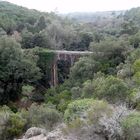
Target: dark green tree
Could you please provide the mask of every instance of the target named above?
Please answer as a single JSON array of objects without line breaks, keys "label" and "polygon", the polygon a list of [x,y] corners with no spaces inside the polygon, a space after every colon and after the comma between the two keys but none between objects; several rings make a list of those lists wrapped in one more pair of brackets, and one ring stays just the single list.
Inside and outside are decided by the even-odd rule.
[{"label": "dark green tree", "polygon": [[34,82],[38,79],[40,78],[40,71],[38,67],[36,65],[35,57],[32,55],[24,52],[21,48],[20,44],[19,44],[12,38],[6,37],[2,37],[4,38],[0,38],[0,103],[2,104],[6,103],[11,100],[14,101],[18,99],[21,93],[22,87],[24,83],[30,83]]},{"label": "dark green tree", "polygon": [[78,83],[76,84],[81,83],[82,83],[87,80],[89,79],[93,79],[95,73],[99,71],[100,69],[100,64],[99,62],[94,60],[89,57],[82,57],[84,58],[79,58],[81,59],[77,62],[75,64],[71,69],[70,75],[70,79],[74,85],[74,83]]},{"label": "dark green tree", "polygon": [[41,16],[36,26],[37,26],[38,30],[40,31],[46,28],[46,24],[45,17],[43,16]]}]

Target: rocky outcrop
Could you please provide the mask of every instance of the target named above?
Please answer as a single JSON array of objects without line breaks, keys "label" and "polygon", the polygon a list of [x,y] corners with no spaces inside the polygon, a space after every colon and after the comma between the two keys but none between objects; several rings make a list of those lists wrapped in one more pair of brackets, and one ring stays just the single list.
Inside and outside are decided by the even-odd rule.
[{"label": "rocky outcrop", "polygon": [[45,129],[35,127],[31,127],[33,128],[28,129],[23,138],[26,139],[30,138],[34,136],[43,135],[41,136],[46,136],[47,133]]},{"label": "rocky outcrop", "polygon": [[48,133],[43,129],[34,127],[32,128],[31,128],[28,130],[27,131],[23,137],[22,139],[14,139],[17,140],[75,140],[77,139],[72,139],[68,137],[64,136],[60,128],[58,128]]},{"label": "rocky outcrop", "polygon": [[61,128],[63,127],[59,127],[57,128],[56,129],[52,131],[47,133],[44,129],[38,128],[31,128],[28,130],[27,131],[23,137],[22,139],[15,139],[18,140],[94,140],[92,139],[97,140],[104,140],[106,139],[101,136],[94,134],[92,136],[88,135],[85,134],[84,138],[83,136],[79,137],[81,136],[76,136],[75,134],[71,133],[68,135],[64,135],[64,133],[63,133]]}]

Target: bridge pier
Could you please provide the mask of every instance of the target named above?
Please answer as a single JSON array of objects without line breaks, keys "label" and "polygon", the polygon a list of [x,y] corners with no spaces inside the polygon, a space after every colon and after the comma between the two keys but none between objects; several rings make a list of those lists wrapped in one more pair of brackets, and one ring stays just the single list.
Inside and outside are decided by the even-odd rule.
[{"label": "bridge pier", "polygon": [[58,73],[58,62],[59,60],[68,61],[70,64],[70,66],[73,66],[76,61],[82,56],[86,56],[90,54],[92,54],[92,52],[86,52],[70,51],[54,51],[55,55],[56,54],[52,65],[51,72],[51,80],[50,84],[51,82],[51,87],[57,86],[59,84]]},{"label": "bridge pier", "polygon": [[58,77],[57,68],[57,64],[55,63],[54,62],[52,70],[51,83],[52,86],[57,86],[58,84]]}]

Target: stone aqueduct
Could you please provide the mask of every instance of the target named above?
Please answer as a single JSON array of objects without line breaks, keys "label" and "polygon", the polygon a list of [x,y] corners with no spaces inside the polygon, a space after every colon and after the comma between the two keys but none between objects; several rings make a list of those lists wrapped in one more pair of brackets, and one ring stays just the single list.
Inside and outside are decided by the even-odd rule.
[{"label": "stone aqueduct", "polygon": [[58,72],[57,63],[59,60],[68,61],[70,64],[70,66],[73,66],[76,61],[81,57],[83,56],[87,56],[93,53],[94,52],[84,51],[66,51],[60,50],[62,51],[58,50],[54,50],[56,51],[52,51],[55,55],[54,61],[51,69],[51,85],[54,86],[58,85]]}]

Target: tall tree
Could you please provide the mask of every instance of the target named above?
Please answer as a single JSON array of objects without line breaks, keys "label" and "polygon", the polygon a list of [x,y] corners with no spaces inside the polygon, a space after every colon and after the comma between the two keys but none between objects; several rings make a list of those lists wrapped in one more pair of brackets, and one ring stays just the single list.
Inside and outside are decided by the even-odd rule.
[{"label": "tall tree", "polygon": [[[1,104],[6,103],[10,100],[13,100],[11,101],[17,100],[20,95],[23,83],[30,83],[35,81],[40,78],[40,74],[39,69],[36,65],[36,61],[35,60],[32,55],[24,52],[21,48],[20,44],[19,44],[12,38],[6,37],[2,37],[4,38],[0,38],[0,102]],[[34,59],[34,61],[32,60]]]}]

